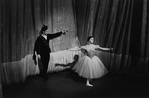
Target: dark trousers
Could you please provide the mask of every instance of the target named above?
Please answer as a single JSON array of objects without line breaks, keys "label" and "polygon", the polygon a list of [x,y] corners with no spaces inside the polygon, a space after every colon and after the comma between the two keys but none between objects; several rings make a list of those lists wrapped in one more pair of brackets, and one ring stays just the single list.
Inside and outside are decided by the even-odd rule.
[{"label": "dark trousers", "polygon": [[49,61],[50,59],[49,60],[50,56],[46,54],[47,55],[41,55],[41,60],[38,61],[40,62],[39,65],[40,75],[45,76],[46,76],[46,75],[48,68]]}]

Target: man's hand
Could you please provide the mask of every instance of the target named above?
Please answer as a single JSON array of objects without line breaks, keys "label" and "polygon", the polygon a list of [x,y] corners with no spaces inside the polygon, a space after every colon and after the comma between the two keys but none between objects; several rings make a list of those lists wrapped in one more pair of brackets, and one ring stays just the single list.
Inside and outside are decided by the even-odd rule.
[{"label": "man's hand", "polygon": [[40,60],[41,58],[41,56],[39,54],[37,55]]},{"label": "man's hand", "polygon": [[69,31],[67,30],[63,30],[62,33],[63,35],[67,35],[65,34]]}]

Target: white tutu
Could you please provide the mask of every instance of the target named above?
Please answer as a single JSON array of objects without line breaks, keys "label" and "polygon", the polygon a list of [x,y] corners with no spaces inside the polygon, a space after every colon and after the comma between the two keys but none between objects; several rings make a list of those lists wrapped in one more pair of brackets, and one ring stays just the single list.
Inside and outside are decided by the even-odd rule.
[{"label": "white tutu", "polygon": [[91,58],[85,55],[85,56],[78,60],[78,61],[74,66],[72,69],[75,71],[81,76],[85,78],[89,78],[90,79],[102,77],[104,75],[108,72],[106,68],[99,58],[96,56],[94,56]]}]

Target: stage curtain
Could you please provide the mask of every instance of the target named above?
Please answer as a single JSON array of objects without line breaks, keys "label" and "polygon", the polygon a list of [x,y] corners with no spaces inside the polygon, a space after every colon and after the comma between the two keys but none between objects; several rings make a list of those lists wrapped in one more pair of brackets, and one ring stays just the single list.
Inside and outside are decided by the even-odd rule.
[{"label": "stage curtain", "polygon": [[95,44],[97,44],[101,46],[101,47],[114,48],[114,51],[107,52],[103,51],[97,51],[97,54],[103,62],[109,71],[114,72],[124,72],[133,74],[137,75],[148,76],[149,74],[149,32],[148,34],[149,28],[149,19],[148,14],[149,4],[148,0],[74,0],[73,3],[74,11],[76,19],[77,31],[78,37],[82,46],[86,44],[87,37],[90,35],[93,35],[95,39]]},{"label": "stage curtain", "polygon": [[[2,87],[2,81],[1,76],[2,78],[2,71],[1,58],[1,44],[0,46],[0,98],[3,98]],[[2,28],[1,17],[2,17],[1,14],[1,10],[2,2],[0,0],[0,36],[1,36],[1,26]],[[0,41],[1,41],[1,37],[0,37]]]}]

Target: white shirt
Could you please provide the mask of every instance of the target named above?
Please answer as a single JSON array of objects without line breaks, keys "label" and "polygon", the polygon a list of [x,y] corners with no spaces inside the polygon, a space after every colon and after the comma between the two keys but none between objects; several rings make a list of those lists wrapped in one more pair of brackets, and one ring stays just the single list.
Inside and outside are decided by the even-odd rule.
[{"label": "white shirt", "polygon": [[42,35],[47,41],[47,35],[42,34]]}]

